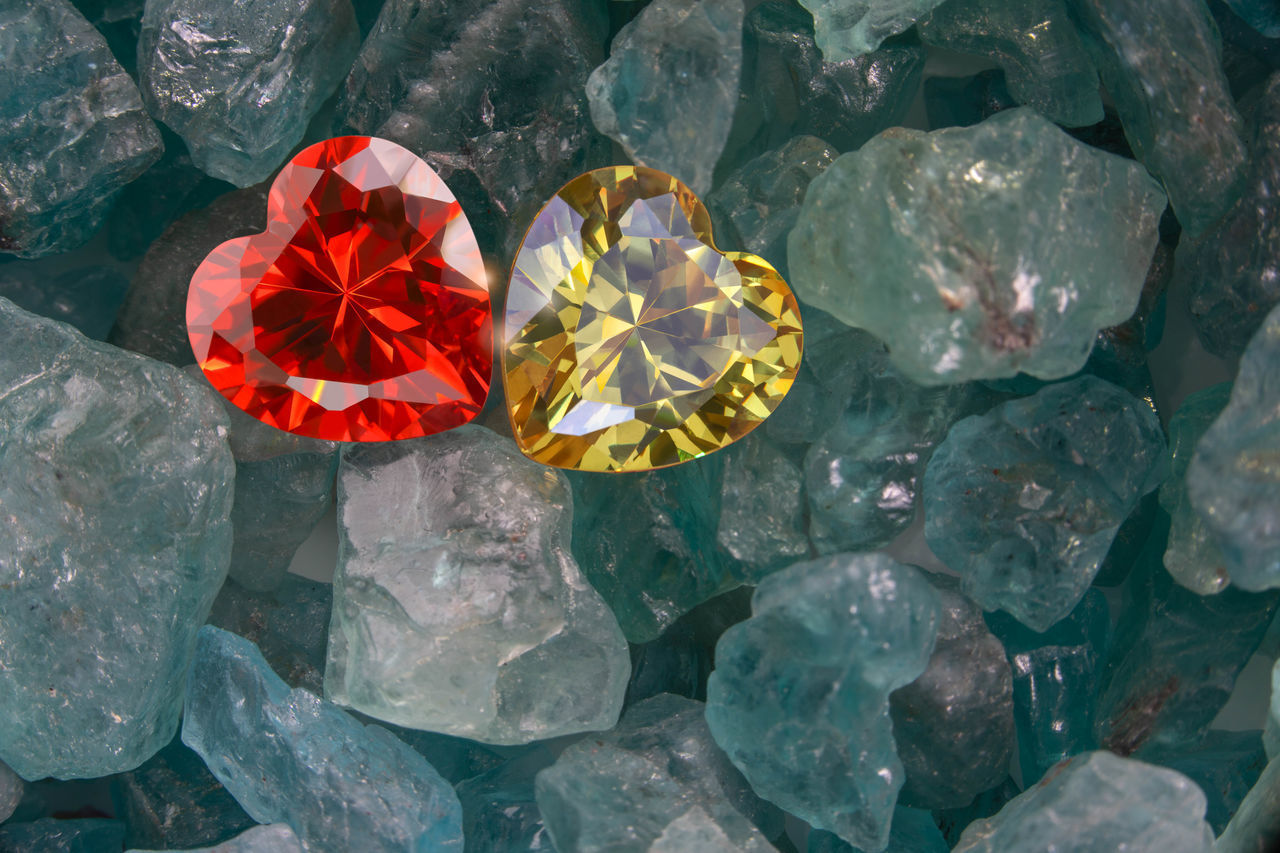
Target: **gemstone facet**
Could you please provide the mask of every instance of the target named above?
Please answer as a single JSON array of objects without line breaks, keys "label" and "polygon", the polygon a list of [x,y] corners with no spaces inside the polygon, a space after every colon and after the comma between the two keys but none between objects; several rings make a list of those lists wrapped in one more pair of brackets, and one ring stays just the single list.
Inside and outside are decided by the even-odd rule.
[{"label": "gemstone facet", "polygon": [[471,227],[452,193],[424,161],[399,145],[379,138],[353,136],[326,140],[301,151],[275,179],[268,201],[268,226],[263,233],[231,240],[214,249],[193,275],[187,306],[187,327],[196,359],[213,386],[241,409],[271,425],[298,434],[327,440],[374,441],[420,437],[455,427],[476,417],[487,395],[491,368],[491,320],[484,266]]},{"label": "gemstone facet", "polygon": [[503,370],[513,431],[522,450],[537,462],[554,466],[599,471],[636,471],[672,465],[720,449],[749,432],[777,407],[792,383],[800,361],[802,338],[797,300],[771,264],[749,253],[721,252],[713,245],[708,210],[686,185],[658,170],[628,166],[594,170],[578,177],[561,189],[532,223],[515,262],[506,304]]}]

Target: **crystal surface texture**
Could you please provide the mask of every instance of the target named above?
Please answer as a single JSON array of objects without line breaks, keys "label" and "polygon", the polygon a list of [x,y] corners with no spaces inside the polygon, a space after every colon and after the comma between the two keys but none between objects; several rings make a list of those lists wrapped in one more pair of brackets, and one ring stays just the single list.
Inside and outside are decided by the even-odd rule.
[{"label": "crystal surface texture", "polygon": [[888,37],[907,30],[920,18],[941,4],[944,0],[801,0],[800,4],[813,14],[817,45],[828,62],[845,61],[873,51]]},{"label": "crystal surface texture", "polygon": [[[292,829],[286,824],[271,824],[255,826],[233,837],[213,846],[197,848],[187,848],[187,853],[305,853],[305,849]],[[160,851],[130,850],[126,853],[160,853]],[[173,848],[162,848],[166,850]]]}]

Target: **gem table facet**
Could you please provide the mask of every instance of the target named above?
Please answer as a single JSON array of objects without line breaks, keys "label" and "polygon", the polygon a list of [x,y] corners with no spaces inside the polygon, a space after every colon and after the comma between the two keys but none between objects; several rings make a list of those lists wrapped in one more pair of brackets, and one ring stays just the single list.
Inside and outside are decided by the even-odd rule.
[{"label": "gem table facet", "polygon": [[313,145],[294,157],[274,181],[268,201],[268,224],[265,232],[224,242],[196,269],[188,299],[187,323],[196,359],[213,385],[234,404],[267,423],[290,432],[327,440],[376,441],[417,437],[442,431],[472,420],[486,399],[491,371],[491,324],[485,270],[472,230],[452,193],[424,161],[396,143],[370,137],[341,137]]},{"label": "gem table facet", "polygon": [[776,408],[794,380],[803,342],[796,299],[771,264],[753,255],[715,249],[707,209],[688,187],[665,173],[641,167],[619,166],[587,172],[563,187],[532,223],[516,260],[507,297],[503,370],[513,431],[521,449],[535,461],[559,467],[599,471],[635,471],[668,466],[718,450],[755,428]]}]

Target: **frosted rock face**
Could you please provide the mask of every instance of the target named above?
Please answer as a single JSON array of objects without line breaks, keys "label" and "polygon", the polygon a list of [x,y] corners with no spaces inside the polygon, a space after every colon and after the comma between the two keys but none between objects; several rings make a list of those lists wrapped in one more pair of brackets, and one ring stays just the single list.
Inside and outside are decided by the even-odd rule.
[{"label": "frosted rock face", "polygon": [[[255,826],[224,842],[208,847],[189,849],[187,853],[304,853],[304,848],[294,832],[286,823]],[[159,853],[159,851],[132,850],[127,853]]]},{"label": "frosted rock face", "polygon": [[426,439],[357,447],[343,457],[339,475],[339,562],[334,581],[334,604],[325,687],[332,700],[388,722],[493,743],[517,744],[576,732],[609,729],[618,718],[630,671],[628,650],[615,618],[581,574],[569,551],[572,499],[562,474],[524,458],[512,442],[478,426],[468,426]]},{"label": "frosted rock face", "polygon": [[964,832],[952,853],[1042,853],[1047,850],[1076,851],[1124,850],[1128,853],[1214,853],[1213,833],[1203,818],[1206,804],[1204,795],[1192,781],[1178,772],[1101,751],[1086,753],[1069,760],[1038,785],[1014,798],[992,818],[973,822]]},{"label": "frosted rock face", "polygon": [[170,741],[178,725],[184,675],[201,625],[226,575],[231,546],[232,457],[226,440],[227,422],[214,394],[174,368],[82,337],[69,326],[30,315],[0,298],[0,504],[5,522],[0,525],[0,758],[24,779],[96,777],[135,768]]},{"label": "frosted rock face", "polygon": [[1042,379],[1062,378],[1083,368],[1100,329],[1124,322],[1135,310],[1157,242],[1157,223],[1166,203],[1161,187],[1136,163],[1082,144],[1030,109],[1006,110],[972,127],[925,132],[893,128],[838,159],[810,183],[797,224],[788,241],[788,261],[795,290],[803,300],[892,344],[892,362],[908,378],[928,386],[1013,376],[1020,371]]},{"label": "frosted rock face", "polygon": [[813,14],[817,45],[828,62],[848,60],[875,50],[885,38],[907,30],[917,20],[941,4],[944,0],[801,0],[801,4]]}]

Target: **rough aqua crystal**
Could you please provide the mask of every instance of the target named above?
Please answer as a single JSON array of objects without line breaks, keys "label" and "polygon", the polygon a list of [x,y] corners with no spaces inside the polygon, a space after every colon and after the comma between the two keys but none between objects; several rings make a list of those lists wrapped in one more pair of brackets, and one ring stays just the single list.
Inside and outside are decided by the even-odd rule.
[{"label": "rough aqua crystal", "polygon": [[806,501],[800,461],[772,442],[762,430],[757,430],[727,450],[725,455],[716,542],[734,561],[734,575],[752,583],[771,572],[808,557],[810,553],[806,515]]},{"label": "rough aqua crystal", "polygon": [[[189,853],[305,853],[304,847],[292,829],[286,824],[258,825],[214,846],[198,848],[186,848]],[[158,849],[154,851],[140,850],[128,850],[127,853],[161,853]],[[166,847],[165,850],[174,849]]]},{"label": "rough aqua crystal", "polygon": [[2,823],[12,815],[22,798],[25,786],[23,780],[6,765],[0,762],[0,823]]},{"label": "rough aqua crystal", "polygon": [[1119,528],[1143,495],[1157,488],[1169,471],[1161,424],[1150,406],[1110,383],[1087,375],[1071,381],[1048,386],[1030,397],[1015,399],[986,413],[957,422],[930,460],[924,476],[925,537],[937,557],[962,577],[965,591],[986,609],[1002,609],[1040,632],[1067,615],[1088,589]]},{"label": "rough aqua crystal", "polygon": [[707,685],[707,721],[715,738],[761,797],[854,845],[878,851],[887,843],[893,808],[903,781],[903,767],[895,751],[889,712],[889,693],[917,678],[925,670],[933,647],[939,611],[938,595],[920,572],[879,554],[845,555],[798,564],[764,578],[754,594],[751,618],[727,630],[716,647],[716,666]]},{"label": "rough aqua crystal", "polygon": [[1176,770],[1195,782],[1206,796],[1207,805],[1205,818],[1215,833],[1221,833],[1258,779],[1268,762],[1259,731],[1232,731],[1215,729],[1209,731],[1202,740],[1190,746],[1168,750],[1156,750],[1144,755],[1144,760]]},{"label": "rough aqua crystal", "polygon": [[711,190],[713,170],[727,140],[738,95],[742,58],[743,0],[655,0],[613,38],[609,59],[592,73],[585,86],[596,128],[619,143],[634,163],[668,172],[689,185],[697,194]]},{"label": "rough aqua crystal", "polygon": [[86,819],[61,819],[44,818],[31,822],[13,822],[0,826],[0,851],[39,851],[43,853],[113,853],[123,848],[124,828],[122,824],[114,820],[92,818]]},{"label": "rough aqua crystal", "polygon": [[477,425],[420,441],[379,444],[346,452],[339,472],[339,545],[325,694],[336,702],[389,722],[499,744],[514,744],[612,727],[618,717],[630,670],[627,648],[614,616],[578,571],[569,550],[571,495],[562,474],[524,458],[511,442]]},{"label": "rough aqua crystal", "polygon": [[461,782],[456,788],[463,810],[463,827],[467,853],[549,853],[554,850],[550,837],[535,799],[534,779],[537,773],[555,762],[556,756],[551,750],[541,746],[534,746],[530,751],[517,756],[495,768]]},{"label": "rough aqua crystal", "polygon": [[26,779],[95,777],[136,767],[168,742],[177,727],[184,674],[200,627],[225,576],[231,548],[232,455],[226,443],[226,419],[211,392],[174,368],[82,337],[69,326],[30,315],[0,298],[0,399],[0,452],[7,475],[0,478],[0,501],[6,521],[0,528],[0,758]]},{"label": "rough aqua crystal", "polygon": [[931,132],[894,128],[839,159],[812,182],[788,246],[788,261],[798,297],[890,343],[893,363],[908,378],[927,385],[1010,376],[1020,371],[1046,380],[1069,375],[1083,367],[1099,329],[1123,322],[1134,311],[1157,240],[1156,225],[1166,200],[1157,183],[1139,165],[1079,143],[1032,110],[1005,110],[974,127]]},{"label": "rough aqua crystal", "polygon": [[[944,837],[936,825],[930,812],[898,805],[894,812],[887,847],[880,853],[948,853],[949,848]],[[829,832],[815,830],[810,832],[807,853],[865,853],[861,848],[856,848]]]},{"label": "rough aqua crystal", "polygon": [[873,51],[888,37],[907,30],[916,21],[941,4],[944,0],[801,0],[801,4],[813,14],[817,45],[828,62],[845,61]]},{"label": "rough aqua crystal", "polygon": [[1274,759],[1280,755],[1280,660],[1272,668],[1271,681],[1271,699],[1263,736],[1265,750],[1269,759]]},{"label": "rough aqua crystal", "polygon": [[291,689],[272,672],[252,642],[208,625],[200,630],[196,654],[188,678],[182,737],[251,816],[260,823],[287,823],[308,849],[379,851],[425,850],[462,852],[461,808],[451,786],[418,754],[379,726],[364,726],[341,710],[303,689]]}]

